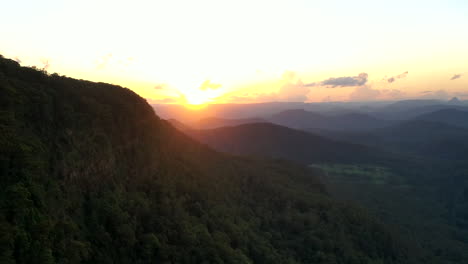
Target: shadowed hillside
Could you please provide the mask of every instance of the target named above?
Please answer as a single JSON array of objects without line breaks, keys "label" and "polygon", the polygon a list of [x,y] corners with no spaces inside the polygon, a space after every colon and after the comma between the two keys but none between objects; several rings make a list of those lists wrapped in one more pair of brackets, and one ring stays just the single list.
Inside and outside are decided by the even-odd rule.
[{"label": "shadowed hillside", "polygon": [[229,119],[217,118],[211,117],[213,118],[206,118],[199,120],[199,121],[192,124],[191,127],[198,129],[210,129],[229,126],[235,126],[244,124],[265,122],[265,120],[258,118],[235,119]]},{"label": "shadowed hillside", "polygon": [[373,148],[366,147],[361,145],[342,142],[331,140],[327,138],[306,132],[285,127],[269,123],[256,123],[252,124],[247,124],[234,127],[229,127],[207,130],[191,130],[186,133],[220,151],[244,155],[252,155],[277,158],[282,158],[296,161],[305,164],[310,164],[320,162],[332,162],[351,163],[390,162],[400,160],[400,158]]},{"label": "shadowed hillside", "polygon": [[425,114],[417,117],[416,119],[419,120],[438,122],[447,124],[455,126],[468,128],[468,111],[464,111],[456,109],[443,109],[441,110],[440,110]]},{"label": "shadowed hillside", "polygon": [[434,158],[450,160],[465,160],[468,156],[468,129],[455,126],[440,122],[426,121],[418,118],[414,120],[406,121],[384,128],[372,130],[364,132],[343,132],[322,130],[310,129],[310,133],[315,133],[329,137],[338,140],[391,150],[391,151]]},{"label": "shadowed hillside", "polygon": [[315,174],[303,167],[286,162],[237,158],[215,152],[197,143],[158,118],[144,99],[127,89],[113,85],[76,80],[20,66],[14,61],[0,58],[0,210],[0,262],[5,263],[411,263],[411,258],[418,255],[418,250],[411,247],[361,209],[335,202],[327,196]]}]

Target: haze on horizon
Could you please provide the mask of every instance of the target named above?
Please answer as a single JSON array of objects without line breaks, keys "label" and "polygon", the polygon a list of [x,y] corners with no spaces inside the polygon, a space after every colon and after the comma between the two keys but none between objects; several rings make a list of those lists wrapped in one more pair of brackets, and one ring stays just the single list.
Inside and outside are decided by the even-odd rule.
[{"label": "haze on horizon", "polygon": [[295,102],[396,100],[411,98],[446,99],[454,96],[468,100],[468,35],[464,34],[468,25],[468,1],[369,1],[170,1],[68,1],[46,0],[42,1],[11,1],[3,5],[0,33],[0,55],[15,59],[23,65],[35,66],[54,72],[76,78],[113,83],[128,87],[153,103],[201,104],[206,103],[250,103],[276,101]]}]

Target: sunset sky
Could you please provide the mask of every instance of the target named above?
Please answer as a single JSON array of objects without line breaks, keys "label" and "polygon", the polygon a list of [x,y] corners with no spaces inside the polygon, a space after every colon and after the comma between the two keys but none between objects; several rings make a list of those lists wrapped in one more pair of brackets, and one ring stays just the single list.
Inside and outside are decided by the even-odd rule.
[{"label": "sunset sky", "polygon": [[32,1],[16,0],[3,2],[0,20],[0,54],[18,61],[24,66],[35,66],[75,78],[107,82],[128,87],[153,103],[202,103],[290,101],[308,102],[386,100],[413,98],[432,98],[445,99],[455,96],[468,100],[468,0],[419,0],[303,1],[219,1],[146,1],[52,0]]}]

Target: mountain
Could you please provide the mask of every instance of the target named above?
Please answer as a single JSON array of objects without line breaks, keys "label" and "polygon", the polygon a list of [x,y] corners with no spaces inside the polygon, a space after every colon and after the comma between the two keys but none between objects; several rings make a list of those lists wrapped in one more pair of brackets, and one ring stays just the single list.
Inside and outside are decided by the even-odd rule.
[{"label": "mountain", "polygon": [[310,127],[308,126],[312,125],[318,121],[316,120],[321,120],[325,117],[321,114],[311,112],[301,109],[295,109],[291,110],[287,110],[276,114],[269,118],[269,121],[276,124],[293,128]]},{"label": "mountain", "polygon": [[310,129],[309,132],[329,137],[334,139],[357,144],[361,144],[382,149],[386,149],[391,151],[441,159],[458,160],[462,160],[468,158],[468,129],[450,125],[445,123],[439,122],[420,120],[416,120],[404,121],[388,127],[362,132],[348,132]]},{"label": "mountain", "polygon": [[241,155],[249,155],[288,159],[292,160],[305,164],[309,164],[322,162],[357,163],[381,162],[386,161],[391,162],[397,158],[384,152],[371,148],[360,145],[334,141],[329,139],[306,132],[285,127],[269,123],[256,123],[254,124],[247,124],[234,127],[229,127],[207,130],[197,130],[189,131],[188,134],[202,142],[220,151]]},{"label": "mountain", "polygon": [[169,120],[165,120],[175,128],[180,131],[187,131],[192,129],[192,128],[181,122],[175,119],[167,119]]},{"label": "mountain", "polygon": [[383,107],[393,102],[386,102],[377,101],[369,102],[330,102],[314,103],[292,102],[277,102],[255,103],[241,103],[219,104],[208,104],[195,109],[183,105],[169,104],[159,104],[155,101],[148,99],[152,106],[161,118],[166,119],[176,119],[184,123],[189,124],[195,123],[201,119],[213,117],[224,119],[243,119],[258,118],[265,119],[280,112],[295,109],[301,109],[323,114],[331,115],[355,112],[367,113]]},{"label": "mountain", "polygon": [[[316,114],[326,119],[319,127],[315,127],[312,123],[310,128],[326,128],[328,122],[336,122],[328,117],[338,117],[337,124],[329,128],[334,130],[337,125],[339,130],[346,126],[338,124],[347,120],[346,115],[351,115],[350,118],[356,118],[356,122],[363,118],[363,128],[350,122],[346,127],[354,127],[355,130],[369,129],[386,126],[389,121],[396,120],[409,120],[418,116],[424,114],[447,108],[451,108],[461,110],[468,111],[468,102],[454,99],[449,101],[435,100],[406,100],[394,102],[383,102],[379,101],[371,102],[334,102],[312,103],[288,102],[253,103],[249,104],[209,104],[198,109],[192,109],[183,105],[163,104],[153,104],[152,106],[161,118],[166,119],[176,119],[186,124],[196,124],[198,121],[207,118],[232,119],[261,119],[272,122],[271,117],[284,112],[294,115],[296,114],[301,115],[300,111],[307,112],[313,117],[311,113]],[[303,128],[300,123],[289,125],[294,128]],[[285,125],[285,123],[277,123],[281,125]],[[358,114],[357,118],[352,116]],[[340,121],[340,116],[343,116]]]},{"label": "mountain", "polygon": [[229,126],[235,126],[243,124],[253,123],[257,123],[266,122],[265,120],[258,118],[235,119],[230,119],[220,118],[210,117],[212,118],[206,118],[202,119],[195,123],[193,123],[191,127],[199,129],[210,129]]},{"label": "mountain", "polygon": [[300,102],[266,102],[268,103],[234,104],[208,104],[198,109],[192,109],[182,105],[158,104],[152,104],[152,106],[161,118],[168,119],[176,119],[187,124],[192,124],[197,122],[202,119],[213,117],[224,119],[248,119],[268,116],[288,109],[301,108],[305,107],[307,104]]},{"label": "mountain", "polygon": [[269,120],[273,123],[293,128],[304,129],[312,128],[343,131],[359,131],[373,129],[386,126],[392,123],[390,121],[382,120],[376,118],[366,114],[353,112],[336,115],[327,115],[319,114],[303,110],[287,110],[289,111],[284,111],[272,116]]},{"label": "mountain", "polygon": [[369,113],[378,118],[392,120],[410,120],[422,115],[441,110],[449,108],[461,110],[468,111],[468,105],[463,103],[459,104],[455,104],[450,101],[428,100],[403,100],[378,109],[373,111]]},{"label": "mountain", "polygon": [[424,107],[443,104],[444,102],[440,100],[401,100],[403,101],[398,101],[389,105],[383,107],[384,110],[385,108],[385,111],[405,111],[410,110],[415,108]]},{"label": "mountain", "polygon": [[468,128],[468,111],[464,111],[456,109],[448,108],[447,109],[443,109],[429,113],[421,115],[415,118],[417,120],[430,121],[443,123],[455,126]]},{"label": "mountain", "polygon": [[[323,135],[328,137],[336,134],[349,136],[340,138],[354,144],[331,140],[302,131],[267,123],[251,124],[207,130],[185,131],[193,137],[220,151],[240,155],[250,155],[283,158],[310,165],[323,171],[322,181],[333,196],[338,199],[357,202],[379,216],[381,221],[391,224],[398,224],[396,233],[406,234],[416,240],[430,256],[426,260],[430,263],[463,263],[468,257],[468,218],[465,212],[468,205],[468,186],[466,181],[468,141],[466,130],[452,127],[442,123],[419,121],[412,121],[374,130],[370,132],[352,132],[326,131]],[[368,144],[367,148],[356,143]]]},{"label": "mountain", "polygon": [[464,103],[456,97],[454,97],[448,101],[448,105],[449,104],[457,105],[462,104]]},{"label": "mountain", "polygon": [[0,57],[0,196],[0,262],[5,263],[301,263],[411,263],[419,258],[413,247],[362,209],[335,201],[328,196],[318,178],[319,172],[287,162],[234,157],[216,152],[192,140],[158,117],[144,99],[128,89],[117,86],[74,79],[20,66],[14,61]]}]

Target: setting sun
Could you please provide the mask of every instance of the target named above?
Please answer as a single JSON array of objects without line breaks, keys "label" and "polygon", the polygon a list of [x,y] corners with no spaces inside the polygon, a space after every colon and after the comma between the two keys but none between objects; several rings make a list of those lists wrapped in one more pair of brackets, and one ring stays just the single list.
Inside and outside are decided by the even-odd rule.
[{"label": "setting sun", "polygon": [[209,102],[212,100],[205,92],[201,91],[195,91],[197,92],[193,92],[184,94],[186,101],[187,104],[190,105],[201,105]]},{"label": "setting sun", "polygon": [[0,221],[0,264],[7,263],[116,263],[120,264],[139,263],[289,263],[468,264],[468,33],[468,0],[136,0],[132,1],[116,0],[3,0],[0,18]]},{"label": "setting sun", "polygon": [[[13,58],[25,66],[34,66],[71,77],[116,84],[130,88],[143,97],[161,103],[205,104],[214,103],[265,102],[269,101],[290,102],[389,100],[420,98],[445,99],[455,96],[465,99],[468,82],[466,63],[468,56],[468,37],[464,33],[468,24],[466,17],[467,2],[426,1],[423,13],[419,3],[400,0],[386,3],[367,0],[353,1],[216,1],[212,0],[194,1],[140,1],[136,4],[123,1],[47,1],[43,2],[27,1],[9,1],[9,11],[0,17],[3,26],[0,30],[0,49],[4,56]],[[104,10],[113,10],[102,20]],[[80,46],[70,53],[70,47]],[[414,14],[420,14],[419,18],[414,20]],[[43,31],[44,27],[56,30]]]},{"label": "setting sun", "polygon": [[194,85],[190,85],[188,89],[178,89],[177,92],[183,101],[184,104],[191,105],[200,105],[208,103],[214,101],[224,93],[224,91],[221,84],[213,82],[209,80],[205,80],[198,86]]}]

